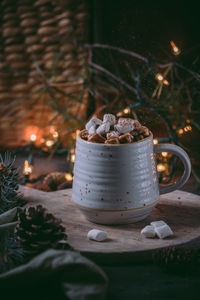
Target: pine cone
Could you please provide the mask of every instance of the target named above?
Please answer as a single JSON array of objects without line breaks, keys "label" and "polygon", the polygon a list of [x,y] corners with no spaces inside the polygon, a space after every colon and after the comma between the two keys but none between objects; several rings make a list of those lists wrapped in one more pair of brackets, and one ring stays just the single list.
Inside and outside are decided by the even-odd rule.
[{"label": "pine cone", "polygon": [[156,264],[169,271],[179,272],[180,271],[187,268],[187,270],[193,270],[200,266],[200,250],[187,247],[170,247],[159,250],[157,250],[153,255],[153,260]]},{"label": "pine cone", "polygon": [[53,172],[49,174],[44,178],[43,183],[43,184],[47,186],[52,190],[57,190],[58,186],[66,181],[65,174],[66,173],[58,172]]},{"label": "pine cone", "polygon": [[66,240],[67,236],[65,233],[65,228],[61,224],[61,220],[56,218],[55,218],[53,214],[47,212],[47,211],[41,204],[36,207],[29,207],[28,209],[24,209],[19,215],[19,223],[17,227],[16,232],[18,239],[22,246],[27,259],[29,259],[42,252],[50,248],[56,248],[58,245],[60,240]]}]

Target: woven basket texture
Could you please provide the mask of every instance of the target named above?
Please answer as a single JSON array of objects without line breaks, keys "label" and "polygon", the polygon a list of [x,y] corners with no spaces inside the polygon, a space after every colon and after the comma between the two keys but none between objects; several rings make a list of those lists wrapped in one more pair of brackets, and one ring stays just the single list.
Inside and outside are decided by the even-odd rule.
[{"label": "woven basket texture", "polygon": [[[50,106],[48,97],[44,95],[36,102],[37,95],[33,92],[40,89],[40,76],[42,76],[38,70],[37,65],[43,71],[45,75],[49,74],[60,52],[62,57],[54,71],[53,77],[55,83],[67,83],[62,86],[63,91],[68,92],[80,91],[83,87],[83,79],[85,70],[84,65],[87,58],[87,52],[82,45],[88,39],[88,8],[84,0],[18,0],[4,0],[0,2],[0,111],[1,115],[0,128],[0,146],[11,148],[27,143],[29,129],[32,127],[38,128],[42,128],[44,135],[48,133],[48,122],[56,114]],[[73,115],[78,113],[84,118],[87,108],[87,93],[85,93],[82,104],[73,103],[71,111]],[[15,113],[21,111],[30,105],[32,103],[31,109],[23,116],[11,126]],[[33,93],[33,98],[27,97],[27,100],[18,105],[18,100],[25,97]],[[58,117],[55,122],[60,122]]]}]

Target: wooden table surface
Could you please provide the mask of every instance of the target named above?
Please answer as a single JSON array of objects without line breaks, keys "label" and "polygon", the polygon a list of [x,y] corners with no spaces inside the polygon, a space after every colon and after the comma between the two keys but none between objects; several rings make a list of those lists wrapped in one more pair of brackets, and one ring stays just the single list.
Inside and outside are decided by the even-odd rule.
[{"label": "wooden table surface", "polygon": [[[150,260],[152,256],[152,252],[157,249],[174,245],[179,245],[192,242],[200,238],[200,196],[182,191],[177,191],[167,194],[161,196],[159,203],[148,218],[140,222],[127,225],[119,225],[111,226],[94,224],[86,220],[79,210],[71,200],[71,189],[68,189],[49,193],[21,186],[20,189],[24,194],[24,198],[28,201],[27,206],[33,206],[41,204],[51,212],[55,213],[56,217],[61,218],[66,229],[69,244],[77,251],[99,263],[108,264],[121,263]],[[144,238],[140,233],[141,229],[152,221],[163,220],[173,229],[174,236],[163,240],[157,238],[153,239]],[[97,242],[87,239],[87,232],[94,228],[101,229],[108,232],[108,239],[103,242]]]}]

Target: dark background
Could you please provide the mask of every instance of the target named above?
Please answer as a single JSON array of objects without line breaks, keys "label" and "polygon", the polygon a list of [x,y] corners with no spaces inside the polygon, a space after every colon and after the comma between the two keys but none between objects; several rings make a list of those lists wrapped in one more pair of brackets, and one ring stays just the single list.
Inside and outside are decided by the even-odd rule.
[{"label": "dark background", "polygon": [[156,0],[152,1],[144,0],[137,1],[133,0],[96,0],[91,2],[91,8],[94,12],[93,16],[92,37],[93,41],[117,46],[139,52],[144,55],[152,54],[157,55],[170,50],[169,40],[173,40],[179,47],[185,51],[191,51],[194,47],[198,47],[200,43],[199,24],[199,8],[198,1],[184,1],[176,0],[160,1]]}]

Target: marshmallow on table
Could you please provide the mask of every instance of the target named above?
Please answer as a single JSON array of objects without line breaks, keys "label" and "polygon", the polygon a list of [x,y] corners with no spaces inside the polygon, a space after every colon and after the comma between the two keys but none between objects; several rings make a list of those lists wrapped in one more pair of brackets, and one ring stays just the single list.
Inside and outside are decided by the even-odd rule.
[{"label": "marshmallow on table", "polygon": [[149,224],[151,225],[155,228],[162,226],[167,225],[163,220],[158,220],[160,221],[154,221]]},{"label": "marshmallow on table", "polygon": [[96,129],[97,125],[101,125],[102,124],[102,120],[101,120],[97,118],[93,118],[86,124],[85,128],[88,130],[93,126],[95,126]]},{"label": "marshmallow on table", "polygon": [[145,226],[142,230],[141,233],[144,237],[149,238],[154,238],[156,234],[155,231],[154,227],[150,225],[147,225],[149,226]]},{"label": "marshmallow on table", "polygon": [[108,122],[104,122],[97,128],[96,133],[100,134],[104,134],[109,132],[110,128],[110,123]]},{"label": "marshmallow on table", "polygon": [[108,235],[107,232],[101,230],[95,229],[93,229],[89,231],[87,235],[88,238],[99,242],[106,240]]},{"label": "marshmallow on table", "polygon": [[161,239],[164,239],[165,238],[173,235],[173,233],[170,227],[166,224],[161,226],[155,227],[154,228],[155,232],[157,236]]},{"label": "marshmallow on table", "polygon": [[115,115],[111,114],[105,114],[103,117],[103,122],[107,122],[110,123],[111,127],[112,126],[116,123],[116,119]]}]

